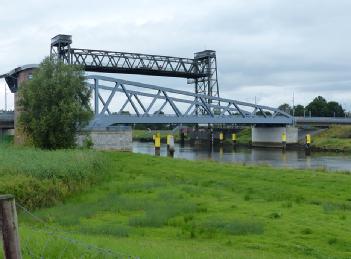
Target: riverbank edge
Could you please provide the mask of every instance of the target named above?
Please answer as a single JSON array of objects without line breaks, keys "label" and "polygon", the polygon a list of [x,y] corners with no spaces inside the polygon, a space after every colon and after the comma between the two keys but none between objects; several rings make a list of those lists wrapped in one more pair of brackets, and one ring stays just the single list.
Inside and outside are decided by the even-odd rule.
[{"label": "riverbank edge", "polygon": [[[350,153],[351,155],[351,149],[333,148],[320,147],[316,146],[312,144],[309,150],[313,152],[335,153]],[[255,148],[260,148],[264,149],[265,148],[269,149],[270,148],[281,149],[281,147],[265,147],[263,146],[259,147],[255,147],[249,142],[239,142],[234,145],[237,147],[250,148],[248,149]],[[291,144],[286,146],[286,150],[306,150],[306,148],[305,144],[299,143],[297,144]],[[144,143],[152,143],[154,139],[150,138],[133,138],[133,141],[136,141]],[[223,145],[230,146],[228,145],[233,145],[232,141],[228,140],[225,140],[223,144]],[[192,141],[188,139],[184,141],[184,144],[190,144],[193,142]],[[161,143],[166,144],[166,139],[162,137],[161,142]],[[175,143],[180,144],[182,140],[175,140]],[[213,144],[217,146],[221,145],[218,143]],[[203,145],[208,144],[208,142],[204,142]]]}]

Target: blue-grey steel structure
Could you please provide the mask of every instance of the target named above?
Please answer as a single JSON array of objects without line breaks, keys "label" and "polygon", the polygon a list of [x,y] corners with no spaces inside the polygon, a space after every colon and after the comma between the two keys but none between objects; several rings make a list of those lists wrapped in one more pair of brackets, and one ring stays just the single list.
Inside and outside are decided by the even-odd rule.
[{"label": "blue-grey steel structure", "polygon": [[[282,125],[293,124],[293,117],[286,113],[277,109],[265,106],[254,104],[223,98],[216,97],[152,85],[97,75],[87,76],[87,85],[93,90],[95,119],[91,122],[90,127],[104,127],[119,123],[121,124],[146,123],[201,124],[240,124],[253,125],[251,124]],[[197,107],[200,107],[205,113],[197,114]]]},{"label": "blue-grey steel structure", "polygon": [[[194,59],[165,56],[97,50],[71,48],[72,40],[71,35],[58,35],[51,39],[51,48],[50,57],[59,59],[68,64],[82,65],[86,71],[110,73],[136,74],[187,78],[189,83],[195,84],[195,91],[182,91],[174,89],[124,80],[98,75],[87,76],[87,85],[94,91],[94,108],[95,116],[89,127],[105,127],[115,124],[133,124],[137,123],[210,124],[282,125],[293,124],[294,120],[292,116],[284,112],[274,108],[220,97],[217,76],[217,64],[215,51],[209,50],[195,53]],[[9,86],[14,93],[17,89],[17,71],[4,75],[6,81],[10,80]]]},{"label": "blue-grey steel structure", "polygon": [[[334,125],[351,125],[351,118],[341,118],[335,117],[337,118],[329,117],[295,117],[294,120],[296,125],[299,126],[311,126],[324,127]],[[0,128],[3,128],[10,129],[14,128],[14,114],[13,112],[7,113],[1,113],[0,111]],[[98,120],[100,119],[96,116],[93,123],[100,121]],[[111,122],[115,121],[115,118],[111,118]],[[149,124],[149,121],[145,122]],[[131,121],[133,120],[129,120],[127,121]]]},{"label": "blue-grey steel structure", "polygon": [[219,89],[217,77],[217,67],[216,52],[212,50],[207,50],[195,53],[193,58],[186,58],[156,55],[99,50],[83,49],[71,47],[72,41],[72,36],[60,34],[52,38],[50,56],[61,60],[66,63],[79,65],[83,66],[86,71],[112,73],[136,74],[157,76],[178,77],[187,78],[189,84],[195,84],[195,93],[208,95],[209,96],[219,97]]}]

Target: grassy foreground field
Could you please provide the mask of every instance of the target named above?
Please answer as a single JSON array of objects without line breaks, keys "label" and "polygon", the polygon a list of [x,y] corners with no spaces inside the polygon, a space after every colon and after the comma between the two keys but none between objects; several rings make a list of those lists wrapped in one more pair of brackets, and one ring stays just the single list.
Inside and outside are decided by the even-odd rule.
[{"label": "grassy foreground field", "polygon": [[[77,246],[71,244],[67,247],[64,240],[54,238],[48,244],[48,238],[43,233],[32,231],[33,226],[44,229],[48,226],[70,233],[69,237],[123,254],[140,256],[140,258],[351,258],[351,178],[349,174],[280,169],[265,167],[223,164],[213,162],[176,160],[129,153],[123,153],[79,151],[56,151],[61,155],[66,152],[60,159],[66,159],[62,166],[67,164],[78,155],[86,152],[104,160],[108,167],[106,171],[98,169],[96,175],[100,173],[107,179],[84,191],[50,208],[36,210],[35,215],[45,220],[46,224],[39,223],[31,217],[21,214],[19,219],[22,243],[29,243],[32,250],[41,250],[44,245],[47,258],[57,258],[65,247],[65,258],[78,258],[83,250]],[[19,162],[21,156],[11,153]],[[90,256],[99,259],[102,255]],[[28,169],[17,167],[19,171]],[[50,162],[45,166],[50,169]]]}]

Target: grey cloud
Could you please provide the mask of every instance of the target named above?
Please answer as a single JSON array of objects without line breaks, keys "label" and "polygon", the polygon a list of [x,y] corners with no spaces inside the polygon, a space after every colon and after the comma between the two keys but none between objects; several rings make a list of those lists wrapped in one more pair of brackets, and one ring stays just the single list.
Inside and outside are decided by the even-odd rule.
[{"label": "grey cloud", "polygon": [[[296,92],[302,102],[307,102],[316,95],[326,95],[335,97],[337,101],[350,103],[350,96],[346,92],[350,77],[351,38],[348,34],[351,17],[349,13],[351,2],[346,0],[333,1],[329,0],[298,0],[294,1],[284,0],[188,1],[184,0],[174,1],[84,1],[50,1],[31,0],[27,1],[1,1],[0,31],[5,37],[0,42],[0,74],[22,64],[39,62],[44,56],[48,55],[50,38],[58,33],[68,33],[73,35],[73,45],[77,47],[137,52],[192,57],[194,52],[206,49],[213,49],[217,51],[220,87],[222,95],[246,101],[253,101],[255,96],[265,105],[276,105],[290,100],[292,92]],[[190,90],[192,86],[185,84],[187,80],[136,76],[116,75],[123,78]],[[3,102],[3,86],[0,90],[0,110]],[[1,87],[5,82],[0,82]]]}]

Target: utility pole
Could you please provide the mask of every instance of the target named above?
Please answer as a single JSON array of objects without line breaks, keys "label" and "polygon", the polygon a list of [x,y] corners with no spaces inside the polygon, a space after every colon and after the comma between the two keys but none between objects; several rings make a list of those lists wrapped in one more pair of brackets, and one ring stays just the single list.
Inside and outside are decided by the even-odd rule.
[{"label": "utility pole", "polygon": [[7,88],[5,84],[5,111],[7,111]]},{"label": "utility pole", "polygon": [[292,114],[294,118],[295,114],[295,110],[294,99],[294,91],[293,93],[292,104],[293,110],[293,114]]}]

